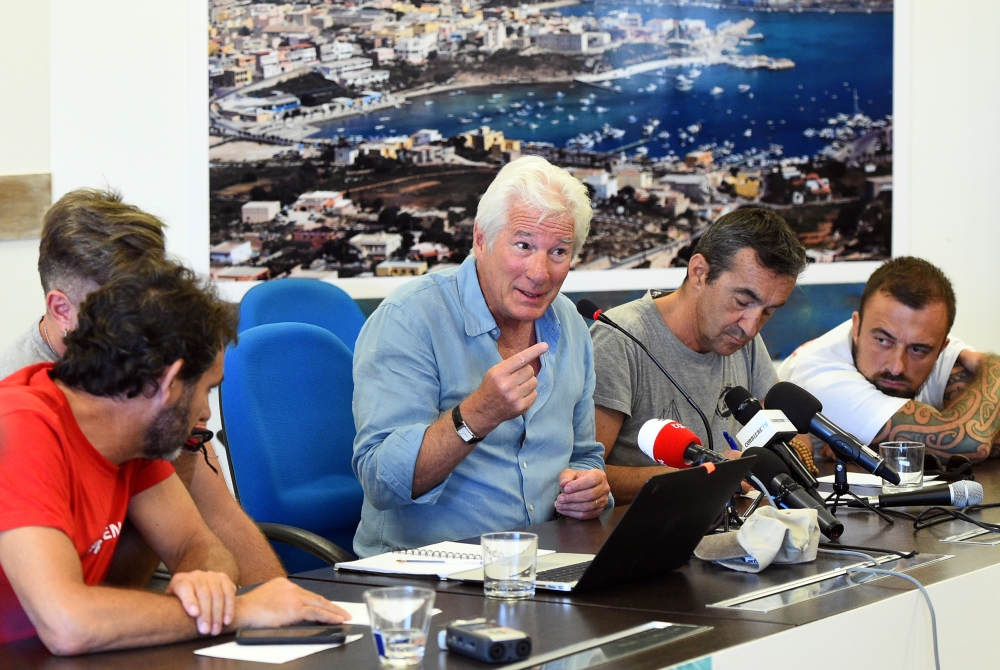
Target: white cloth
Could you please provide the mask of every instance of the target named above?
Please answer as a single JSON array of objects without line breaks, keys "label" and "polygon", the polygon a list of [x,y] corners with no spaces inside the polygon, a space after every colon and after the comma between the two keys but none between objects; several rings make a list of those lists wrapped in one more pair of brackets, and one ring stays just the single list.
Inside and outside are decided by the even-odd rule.
[{"label": "white cloth", "polygon": [[707,536],[695,550],[695,555],[702,560],[714,561],[725,567],[744,572],[760,572],[772,563],[789,564],[809,562],[816,559],[820,534],[816,510],[788,509],[778,509],[771,507],[761,507],[752,514],[737,531]]},{"label": "white cloth", "polygon": [[[865,444],[870,444],[894,414],[906,403],[907,399],[890,396],[881,392],[855,368],[851,351],[852,320],[848,320],[820,337],[802,345],[777,367],[780,380],[791,382],[809,391],[823,404],[822,414]],[[970,347],[953,336],[938,358],[927,380],[920,389],[915,400],[940,409],[943,405],[947,381],[961,351]]]}]

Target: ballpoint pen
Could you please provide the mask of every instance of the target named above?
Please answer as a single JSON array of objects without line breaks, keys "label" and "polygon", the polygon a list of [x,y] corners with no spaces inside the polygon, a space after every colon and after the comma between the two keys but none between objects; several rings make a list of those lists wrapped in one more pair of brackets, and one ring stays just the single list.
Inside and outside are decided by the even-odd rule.
[{"label": "ballpoint pen", "polygon": [[725,439],[732,449],[738,451],[742,451],[738,444],[734,439],[727,431],[723,431],[723,435]]}]

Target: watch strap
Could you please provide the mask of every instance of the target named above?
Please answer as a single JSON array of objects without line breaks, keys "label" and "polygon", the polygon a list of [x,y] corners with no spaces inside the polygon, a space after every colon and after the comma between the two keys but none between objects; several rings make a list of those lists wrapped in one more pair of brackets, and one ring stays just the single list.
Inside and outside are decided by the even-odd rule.
[{"label": "watch strap", "polygon": [[481,442],[484,439],[475,434],[462,418],[459,404],[454,407],[451,414],[456,432],[463,441],[468,444],[473,444]]}]

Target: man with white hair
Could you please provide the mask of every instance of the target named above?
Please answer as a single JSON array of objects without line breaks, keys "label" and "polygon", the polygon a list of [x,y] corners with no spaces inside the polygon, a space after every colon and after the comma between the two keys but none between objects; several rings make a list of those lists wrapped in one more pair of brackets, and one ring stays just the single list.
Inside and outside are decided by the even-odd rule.
[{"label": "man with white hair", "polygon": [[610,502],[601,446],[595,439],[593,392],[595,383],[590,334],[569,299],[558,294],[573,257],[586,238],[592,213],[583,183],[539,157],[525,156],[505,166],[480,200],[473,235],[473,254],[458,268],[424,276],[396,290],[382,302],[360,333],[354,357],[356,439],[352,464],[366,495],[354,548],[359,557],[550,521],[557,513],[581,519],[597,517]]}]

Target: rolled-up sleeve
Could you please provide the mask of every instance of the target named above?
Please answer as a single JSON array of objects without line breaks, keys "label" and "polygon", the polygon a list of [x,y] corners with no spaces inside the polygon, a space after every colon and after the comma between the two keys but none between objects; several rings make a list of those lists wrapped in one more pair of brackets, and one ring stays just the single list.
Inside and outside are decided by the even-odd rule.
[{"label": "rolled-up sleeve", "polygon": [[449,478],[416,499],[411,496],[415,463],[427,428],[440,417],[436,400],[441,396],[437,364],[427,338],[421,338],[419,334],[427,328],[426,324],[412,322],[396,304],[385,304],[369,318],[360,335],[355,348],[353,409],[356,429],[352,467],[363,487],[366,498],[375,509],[384,510],[415,504],[433,504],[441,494]]}]

